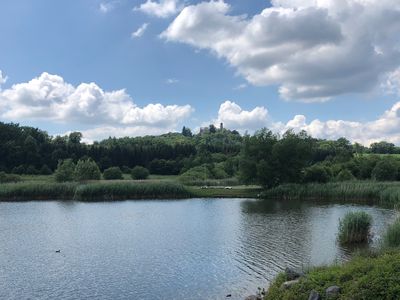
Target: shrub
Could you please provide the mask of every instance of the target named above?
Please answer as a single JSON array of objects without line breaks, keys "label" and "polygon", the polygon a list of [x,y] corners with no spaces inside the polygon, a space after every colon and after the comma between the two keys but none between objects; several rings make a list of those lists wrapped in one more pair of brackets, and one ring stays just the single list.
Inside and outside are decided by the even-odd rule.
[{"label": "shrub", "polygon": [[13,174],[7,174],[4,172],[0,172],[0,183],[5,183],[16,182],[21,181],[21,177],[17,175]]},{"label": "shrub", "polygon": [[118,167],[113,167],[106,169],[103,173],[103,178],[106,180],[112,180],[123,179],[123,175],[121,169]]},{"label": "shrub", "polygon": [[321,166],[315,165],[305,169],[303,175],[303,181],[308,183],[310,182],[314,182],[325,183],[329,181],[330,177],[325,167]]},{"label": "shrub", "polygon": [[132,172],[131,168],[130,168],[127,166],[122,166],[121,170],[123,173],[124,174],[131,174],[131,170]]},{"label": "shrub", "polygon": [[348,170],[346,169],[344,169],[340,171],[336,177],[336,180],[339,181],[347,181],[354,180],[355,178],[353,174]]},{"label": "shrub", "polygon": [[52,170],[46,165],[43,165],[40,170],[39,173],[42,175],[50,175],[52,174]]},{"label": "shrub", "polygon": [[179,180],[184,183],[186,184],[190,184],[194,182],[204,181],[208,179],[213,179],[214,177],[209,167],[205,164],[204,165],[191,168],[179,176]]},{"label": "shrub", "polygon": [[86,160],[79,160],[77,164],[76,165],[74,174],[75,180],[79,181],[92,180],[100,180],[101,176],[101,174],[100,170],[98,166],[93,160],[89,159],[84,159]]},{"label": "shrub", "polygon": [[368,241],[372,220],[371,216],[365,212],[348,212],[343,219],[340,220],[339,224],[339,228],[338,239],[341,244],[359,243]]},{"label": "shrub", "polygon": [[388,247],[400,247],[400,218],[399,217],[394,223],[389,226],[384,236],[383,241],[385,246]]},{"label": "shrub", "polygon": [[11,172],[12,174],[16,174],[20,175],[25,174],[26,169],[23,165],[19,165],[21,166],[14,167]]},{"label": "shrub", "polygon": [[141,166],[137,166],[132,169],[131,176],[133,179],[140,180],[147,179],[149,175],[149,170]]},{"label": "shrub", "polygon": [[396,180],[398,173],[398,167],[396,162],[388,159],[384,159],[380,161],[376,164],[376,165],[372,172],[372,178],[378,181],[387,181]]},{"label": "shrub", "polygon": [[25,173],[31,175],[35,175],[39,174],[39,172],[34,166],[30,165],[31,166],[28,166]]},{"label": "shrub", "polygon": [[59,161],[57,168],[55,172],[55,180],[58,182],[62,182],[73,181],[74,177],[75,165],[72,159],[65,159],[67,160]]}]

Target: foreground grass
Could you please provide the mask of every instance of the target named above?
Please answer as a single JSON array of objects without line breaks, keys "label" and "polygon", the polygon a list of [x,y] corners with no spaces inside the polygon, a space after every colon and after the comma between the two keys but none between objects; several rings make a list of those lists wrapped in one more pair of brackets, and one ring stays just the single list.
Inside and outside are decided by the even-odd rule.
[{"label": "foreground grass", "polygon": [[314,183],[312,184],[288,184],[282,185],[264,192],[262,196],[266,198],[276,198],[288,200],[301,199],[310,199],[339,201],[374,204],[391,208],[400,208],[400,183],[398,182],[355,181],[349,181],[347,182],[334,182],[323,184]]},{"label": "foreground grass", "polygon": [[349,262],[342,265],[337,265],[326,267],[313,268],[306,273],[305,277],[301,278],[299,282],[288,289],[282,289],[281,286],[287,279],[285,274],[280,274],[271,285],[265,298],[267,300],[307,300],[312,290],[316,291],[320,294],[322,299],[327,299],[325,296],[325,291],[329,286],[336,285],[342,289],[340,295],[337,299],[400,299],[400,253],[398,252],[385,253],[379,256],[355,257]]}]

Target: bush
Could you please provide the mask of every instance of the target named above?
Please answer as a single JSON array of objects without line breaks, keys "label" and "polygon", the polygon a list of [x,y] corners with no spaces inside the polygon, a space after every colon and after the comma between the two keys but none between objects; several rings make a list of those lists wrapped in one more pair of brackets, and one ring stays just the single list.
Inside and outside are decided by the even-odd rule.
[{"label": "bush", "polygon": [[14,167],[11,172],[12,174],[16,174],[20,175],[25,174],[26,169],[23,165],[19,165],[21,166]]},{"label": "bush", "polygon": [[74,177],[75,165],[72,159],[65,159],[67,160],[59,161],[57,168],[55,172],[55,180],[58,182],[62,182],[73,181]]},{"label": "bush", "polygon": [[330,177],[325,167],[316,165],[310,167],[305,169],[303,175],[303,182],[310,183],[310,182],[314,182],[325,183],[329,181]]},{"label": "bush", "polygon": [[7,174],[4,172],[0,172],[0,183],[5,183],[16,182],[21,181],[21,177],[17,175],[11,174]]},{"label": "bush", "polygon": [[114,180],[123,179],[123,175],[121,169],[118,167],[113,167],[106,169],[103,173],[103,178],[106,180]]},{"label": "bush", "polygon": [[372,222],[372,217],[365,212],[348,212],[345,216],[339,223],[339,228],[338,239],[341,244],[346,244],[366,242],[368,241],[371,226]]},{"label": "bush", "polygon": [[39,174],[39,172],[34,166],[30,165],[31,166],[28,166],[25,173],[31,175],[35,175]]},{"label": "bush", "polygon": [[130,168],[127,166],[122,166],[121,170],[123,174],[131,174],[132,171],[131,168]]},{"label": "bush", "polygon": [[137,166],[132,169],[131,176],[133,179],[140,180],[147,179],[149,177],[149,173],[148,169],[145,168],[141,166]]},{"label": "bush", "polygon": [[186,184],[190,184],[193,182],[197,182],[204,181],[208,179],[213,179],[214,177],[209,167],[205,164],[204,165],[191,168],[179,176],[179,180],[184,183]]},{"label": "bush", "polygon": [[372,178],[378,181],[389,181],[396,180],[398,173],[398,167],[396,162],[388,159],[384,159],[380,161],[376,164],[376,165],[372,172]]},{"label": "bush", "polygon": [[400,218],[394,222],[394,223],[389,226],[383,238],[384,246],[388,247],[392,247],[392,248],[396,247],[400,247]]},{"label": "bush", "polygon": [[77,164],[76,165],[74,174],[75,180],[79,181],[92,180],[100,180],[101,176],[101,174],[100,170],[98,166],[93,160],[89,159],[84,159],[86,160],[79,160]]},{"label": "bush", "polygon": [[353,174],[348,170],[346,169],[344,169],[340,171],[336,178],[337,181],[346,181],[355,180],[355,178]]},{"label": "bush", "polygon": [[52,171],[47,165],[43,165],[40,170],[39,173],[42,175],[51,175],[53,172]]}]

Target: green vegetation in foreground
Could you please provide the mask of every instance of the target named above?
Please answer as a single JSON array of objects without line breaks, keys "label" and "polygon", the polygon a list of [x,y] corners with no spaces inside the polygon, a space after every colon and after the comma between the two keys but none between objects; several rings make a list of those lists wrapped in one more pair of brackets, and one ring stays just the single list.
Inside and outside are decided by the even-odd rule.
[{"label": "green vegetation in foreground", "polygon": [[305,184],[284,184],[263,192],[262,197],[267,198],[275,198],[288,200],[301,199],[307,199],[339,201],[356,202],[374,204],[391,208],[396,208],[400,207],[400,182],[394,182],[360,181],[348,181],[344,182],[315,183]]},{"label": "green vegetation in foreground", "polygon": [[365,212],[359,211],[361,212],[349,212],[345,215],[343,219],[340,220],[339,225],[339,230],[338,239],[341,244],[363,243],[368,241],[370,234],[370,230],[372,223],[372,217]]},{"label": "green vegetation in foreground", "polygon": [[288,289],[282,289],[281,286],[287,279],[284,273],[280,274],[271,285],[264,300],[307,300],[312,290],[316,291],[321,295],[321,299],[327,299],[325,295],[325,290],[329,287],[335,285],[339,286],[341,290],[339,297],[334,299],[400,299],[400,252],[396,251],[379,255],[359,256],[354,258],[349,262],[342,265],[335,265],[327,267],[321,267],[313,268],[307,272],[305,277],[300,278],[299,283],[295,284]]}]

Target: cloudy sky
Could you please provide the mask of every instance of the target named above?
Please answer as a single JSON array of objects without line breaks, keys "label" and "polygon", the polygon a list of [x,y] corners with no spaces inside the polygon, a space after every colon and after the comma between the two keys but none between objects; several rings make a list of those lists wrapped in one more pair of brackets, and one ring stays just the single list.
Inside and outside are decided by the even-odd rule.
[{"label": "cloudy sky", "polygon": [[305,130],[317,138],[338,138],[342,136],[366,144],[379,140],[387,140],[400,145],[400,2],[396,0],[237,0],[227,1],[161,0],[91,0],[69,1],[39,0],[1,0],[0,8],[0,121],[40,127],[52,134],[61,134],[75,130],[82,131],[87,142],[111,136],[133,136],[178,131],[185,125],[195,129],[206,124],[223,122],[228,128],[251,132],[262,127],[269,127],[279,133],[288,129]]}]

